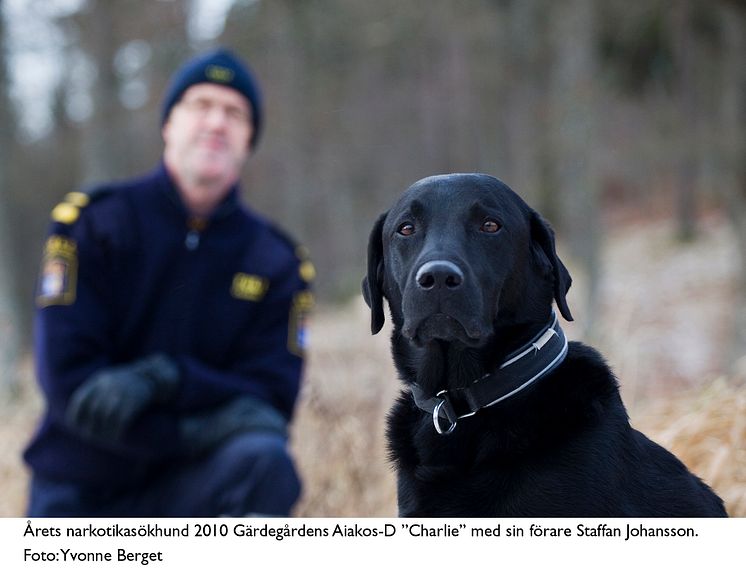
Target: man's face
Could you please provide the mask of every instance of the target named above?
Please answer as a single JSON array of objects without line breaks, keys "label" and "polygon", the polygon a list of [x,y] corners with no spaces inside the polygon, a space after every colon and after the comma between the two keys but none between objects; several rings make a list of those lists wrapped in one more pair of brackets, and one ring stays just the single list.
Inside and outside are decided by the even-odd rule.
[{"label": "man's face", "polygon": [[250,103],[245,97],[234,89],[209,83],[201,83],[189,87],[172,109],[162,131],[165,144],[164,155],[167,166],[181,186],[186,189],[194,188],[227,189],[238,179],[241,168],[250,152],[250,139],[253,132]]}]

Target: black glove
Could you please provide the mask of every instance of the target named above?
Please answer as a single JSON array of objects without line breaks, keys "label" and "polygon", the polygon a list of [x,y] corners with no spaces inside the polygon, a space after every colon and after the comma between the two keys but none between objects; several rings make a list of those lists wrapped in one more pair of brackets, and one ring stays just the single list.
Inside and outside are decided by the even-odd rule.
[{"label": "black glove", "polygon": [[127,365],[105,369],[94,374],[75,390],[68,404],[65,417],[67,425],[86,438],[103,440],[112,442],[117,441],[135,418],[151,405],[170,401],[176,393],[179,382],[179,371],[177,365],[166,355],[156,354]]},{"label": "black glove", "polygon": [[238,397],[222,405],[204,412],[185,416],[179,423],[180,432],[185,454],[191,457],[197,457],[209,451],[231,436],[241,432],[254,431],[272,432],[287,437],[287,422],[284,416],[272,406],[254,397],[246,395]]}]

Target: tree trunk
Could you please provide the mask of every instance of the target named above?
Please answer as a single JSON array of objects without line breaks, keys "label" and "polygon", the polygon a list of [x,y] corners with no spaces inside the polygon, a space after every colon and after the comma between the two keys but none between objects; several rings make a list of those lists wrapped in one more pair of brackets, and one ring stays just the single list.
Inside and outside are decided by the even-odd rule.
[{"label": "tree trunk", "polygon": [[677,187],[677,238],[684,242],[692,241],[696,234],[696,183],[698,171],[697,147],[698,143],[698,111],[696,93],[696,82],[693,55],[694,45],[692,21],[692,0],[681,0],[674,4],[672,17],[673,31],[673,48],[679,71],[676,89],[677,127]]},{"label": "tree trunk", "polygon": [[84,127],[82,143],[82,156],[84,167],[84,183],[89,184],[123,177],[126,154],[121,148],[122,134],[119,130],[122,113],[118,97],[119,81],[114,69],[114,57],[119,44],[116,37],[116,23],[115,4],[98,0],[90,4],[89,12],[82,16],[83,23],[81,27],[82,43],[89,57],[95,65],[96,75],[91,90],[93,105],[93,114]]},{"label": "tree trunk", "polygon": [[594,152],[596,141],[595,135],[597,66],[594,34],[595,30],[594,3],[590,0],[570,0],[552,8],[550,31],[555,60],[550,81],[551,101],[552,150],[557,184],[556,193],[560,217],[560,227],[572,255],[580,265],[586,291],[583,301],[583,316],[578,318],[583,333],[589,340],[593,340],[592,329],[597,328],[600,270],[600,220],[598,204],[598,182]]},{"label": "tree trunk", "polygon": [[746,7],[743,3],[727,2],[722,4],[721,11],[723,31],[724,50],[722,98],[724,148],[727,170],[730,175],[729,185],[726,189],[728,211],[736,236],[740,261],[740,277],[735,293],[732,337],[727,355],[729,365],[735,370],[746,371],[746,137],[743,132],[746,125],[746,69],[743,58],[746,53]]},{"label": "tree trunk", "polygon": [[2,16],[2,0],[0,0],[0,185],[0,395],[5,396],[17,394],[19,377],[19,362],[21,347],[21,335],[19,322],[20,302],[18,298],[17,283],[18,277],[9,227],[12,222],[10,211],[10,196],[8,195],[7,162],[11,157],[10,153],[14,145],[14,122],[8,90],[7,62],[5,45],[4,22]]}]

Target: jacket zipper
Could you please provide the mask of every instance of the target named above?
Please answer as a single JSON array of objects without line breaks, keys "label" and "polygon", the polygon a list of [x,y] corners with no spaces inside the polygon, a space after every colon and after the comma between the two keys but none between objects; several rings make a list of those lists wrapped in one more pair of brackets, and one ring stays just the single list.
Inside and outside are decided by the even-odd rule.
[{"label": "jacket zipper", "polygon": [[207,220],[200,218],[190,218],[187,222],[188,231],[187,232],[184,243],[187,250],[192,251],[196,250],[199,247],[201,235],[207,224]]}]

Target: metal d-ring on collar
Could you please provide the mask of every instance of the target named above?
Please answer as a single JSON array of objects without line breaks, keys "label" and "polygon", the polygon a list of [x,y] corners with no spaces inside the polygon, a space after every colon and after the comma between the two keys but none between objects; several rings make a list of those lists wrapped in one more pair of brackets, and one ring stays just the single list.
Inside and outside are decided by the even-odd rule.
[{"label": "metal d-ring on collar", "polygon": [[[436,430],[439,434],[444,435],[450,434],[456,427],[458,419],[463,418],[457,416],[447,397],[449,391],[445,390],[442,390],[436,394],[436,399],[441,399],[434,408],[432,414],[433,423]],[[446,416],[446,418],[450,423],[447,429],[443,431],[440,426],[440,413],[442,409]]]},{"label": "metal d-ring on collar", "polygon": [[[438,434],[445,435],[452,433],[459,420],[473,415],[479,410],[496,404],[523,390],[556,368],[565,358],[568,348],[568,342],[558,322],[557,314],[553,311],[551,323],[528,343],[507,357],[497,370],[474,381],[469,387],[451,390],[443,389],[434,396],[428,398],[416,382],[411,385],[415,403],[421,409],[432,414],[434,428]],[[455,396],[465,412],[457,413],[453,402]],[[441,427],[442,420],[449,421],[446,428]],[[531,353],[535,356],[526,359]]]}]

